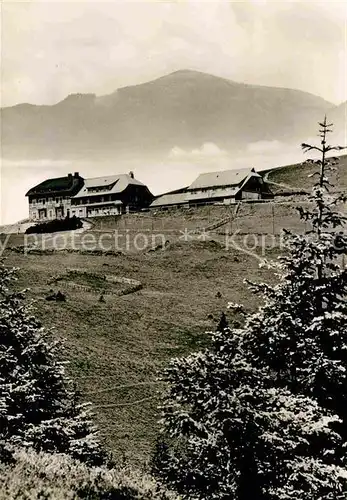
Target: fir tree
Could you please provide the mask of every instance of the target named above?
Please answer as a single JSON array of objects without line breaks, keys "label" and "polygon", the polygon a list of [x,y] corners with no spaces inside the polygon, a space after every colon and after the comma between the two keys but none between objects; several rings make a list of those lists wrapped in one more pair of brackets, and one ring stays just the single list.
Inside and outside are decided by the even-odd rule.
[{"label": "fir tree", "polygon": [[329,128],[325,119],[321,126],[321,148],[303,144],[303,150],[318,150],[323,156],[317,162],[320,167],[310,200],[313,209],[301,211],[301,217],[311,223],[311,232],[303,235],[288,235],[288,253],[274,266],[281,275],[279,285],[251,284],[253,290],[265,296],[266,303],[257,313],[246,316],[243,329],[226,328],[214,334],[212,348],[171,362],[162,377],[169,384],[162,406],[162,432],[172,441],[161,464],[156,465],[160,477],[172,485],[187,498],[245,500],[299,500],[344,499],[347,491],[347,472],[345,459],[347,391],[346,377],[347,363],[346,318],[346,271],[339,266],[338,257],[347,250],[347,241],[340,228],[345,218],[336,209],[344,196],[330,196],[328,174],[338,160],[325,157],[328,153],[342,148],[327,145],[326,138]]},{"label": "fir tree", "polygon": [[[258,370],[249,363],[243,347],[244,330],[232,330],[228,328],[213,335],[213,348],[171,362],[163,376],[170,385],[162,407],[162,430],[171,442],[169,449],[165,449],[162,462],[156,461],[156,471],[160,478],[167,482],[186,498],[213,499],[258,500],[278,499],[315,500],[323,498],[344,499],[343,469],[330,464],[330,455],[342,445],[342,438],[330,427],[339,419],[330,412],[323,410],[313,399],[295,394],[286,389],[276,387],[266,370]],[[330,467],[332,471],[331,477],[325,476],[323,471]],[[287,488],[287,484],[293,484],[293,489]]]},{"label": "fir tree", "polygon": [[302,144],[303,151],[317,151],[322,155],[319,160],[311,161],[319,168],[312,176],[317,178],[312,190],[309,209],[299,208],[301,219],[309,222],[311,228],[304,234],[292,234],[287,231],[286,238],[289,253],[281,258],[278,268],[282,278],[277,286],[259,285],[251,285],[254,291],[262,294],[266,301],[265,305],[257,314],[250,317],[246,329],[248,333],[248,347],[252,352],[252,361],[258,366],[266,366],[270,367],[278,383],[297,393],[312,397],[323,407],[336,413],[342,421],[339,430],[347,441],[347,270],[342,267],[341,255],[347,254],[347,239],[342,230],[347,218],[341,211],[341,205],[346,199],[345,194],[332,195],[330,191],[333,187],[329,180],[330,174],[336,167],[339,158],[327,158],[327,154],[344,148],[327,144],[327,134],[332,130],[325,120],[320,125],[321,146]]},{"label": "fir tree", "polygon": [[23,293],[10,292],[8,287],[15,278],[15,270],[6,268],[2,262],[0,269],[0,440],[9,445],[32,448],[38,451],[66,453],[75,458],[92,463],[102,463],[104,456],[97,436],[97,432],[91,420],[89,405],[78,403],[71,379],[65,374],[65,362],[61,360],[62,345],[57,341],[53,341],[48,333],[41,326],[39,322],[31,313],[30,307],[25,304]]}]

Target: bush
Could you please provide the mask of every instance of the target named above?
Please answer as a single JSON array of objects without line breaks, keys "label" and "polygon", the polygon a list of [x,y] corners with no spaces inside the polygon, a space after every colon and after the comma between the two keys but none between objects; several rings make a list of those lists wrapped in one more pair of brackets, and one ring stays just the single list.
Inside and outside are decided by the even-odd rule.
[{"label": "bush", "polygon": [[137,499],[148,500],[174,500],[178,497],[167,491],[152,478],[129,468],[113,469],[108,469],[104,467],[90,467],[72,459],[66,455],[39,453],[29,450],[18,450],[13,453],[14,463],[0,464],[0,500],[16,500],[22,499],[31,500],[43,499],[48,500],[97,499],[133,500]]},{"label": "bush", "polygon": [[70,218],[66,217],[65,219],[57,219],[43,223],[39,223],[26,229],[26,234],[32,234],[37,233],[41,234],[46,233],[51,233],[61,231],[66,231],[78,229],[83,227],[83,224],[81,220],[75,216]]}]

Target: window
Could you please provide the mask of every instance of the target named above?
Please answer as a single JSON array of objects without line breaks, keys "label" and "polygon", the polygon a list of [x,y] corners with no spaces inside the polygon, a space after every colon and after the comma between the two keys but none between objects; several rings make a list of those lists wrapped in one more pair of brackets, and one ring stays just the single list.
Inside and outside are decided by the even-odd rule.
[{"label": "window", "polygon": [[49,201],[51,203],[53,200],[52,196],[51,198],[50,196],[48,199],[48,203]]},{"label": "window", "polygon": [[34,205],[36,204],[36,199],[32,199],[31,203]]}]

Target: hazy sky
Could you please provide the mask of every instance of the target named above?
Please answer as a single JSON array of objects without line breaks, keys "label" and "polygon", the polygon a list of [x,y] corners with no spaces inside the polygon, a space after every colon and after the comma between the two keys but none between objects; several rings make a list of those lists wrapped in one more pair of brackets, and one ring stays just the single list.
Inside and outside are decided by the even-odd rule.
[{"label": "hazy sky", "polygon": [[14,1],[2,0],[2,106],[20,102],[53,103],[74,92],[110,93],[120,86],[146,81],[178,69],[189,68],[208,72],[243,82],[296,88],[312,92],[336,103],[347,99],[347,1],[305,2],[271,1],[213,2],[199,1],[153,2],[88,2]]}]

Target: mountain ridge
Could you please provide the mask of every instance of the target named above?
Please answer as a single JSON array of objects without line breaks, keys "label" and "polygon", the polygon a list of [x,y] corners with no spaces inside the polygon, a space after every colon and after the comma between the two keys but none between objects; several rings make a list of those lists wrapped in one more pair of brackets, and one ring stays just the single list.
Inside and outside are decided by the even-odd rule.
[{"label": "mountain ridge", "polygon": [[1,109],[2,129],[2,152],[4,157],[17,158],[70,157],[88,155],[94,157],[108,156],[113,157],[128,151],[135,155],[167,154],[175,146],[191,149],[201,146],[204,142],[213,142],[223,149],[230,151],[249,143],[263,140],[296,141],[311,132],[325,113],[336,108],[332,103],[310,93],[294,89],[245,84],[194,70],[179,70],[148,82],[119,88],[113,93],[101,96],[91,93],[72,93],[57,103],[51,105],[19,104]]},{"label": "mountain ridge", "polygon": [[50,104],[28,103],[30,102],[17,103],[13,105],[0,107],[0,109],[5,110],[5,109],[14,108],[18,106],[43,106],[50,107],[55,106],[75,97],[91,97],[97,99],[110,97],[120,91],[148,85],[148,84],[152,84],[180,75],[187,77],[195,75],[221,80],[227,82],[236,86],[241,85],[250,88],[259,88],[275,90],[281,90],[308,95],[326,102],[328,104],[333,108],[341,106],[347,103],[347,101],[342,101],[341,103],[335,104],[320,96],[318,96],[310,92],[288,87],[279,87],[267,85],[259,85],[243,82],[239,82],[226,78],[202,72],[197,70],[187,69],[181,69],[142,83],[122,86],[110,93],[98,95],[98,94],[91,92],[82,93],[80,92],[73,92],[55,103]]}]

